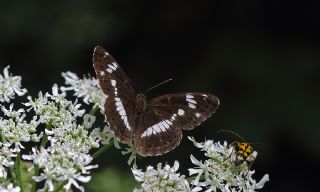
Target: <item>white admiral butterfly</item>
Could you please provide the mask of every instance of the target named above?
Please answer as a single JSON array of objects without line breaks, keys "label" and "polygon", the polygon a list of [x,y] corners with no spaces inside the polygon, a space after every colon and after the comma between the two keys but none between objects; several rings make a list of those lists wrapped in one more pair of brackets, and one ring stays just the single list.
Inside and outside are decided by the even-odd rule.
[{"label": "white admiral butterfly", "polygon": [[147,102],[145,95],[136,93],[129,79],[121,68],[109,53],[106,52],[104,48],[98,46],[94,48],[93,59],[93,65],[102,90],[107,96],[105,103],[105,115],[111,129],[114,133],[115,137],[119,139],[122,143],[128,144],[132,141],[140,154],[151,156],[160,155],[168,152],[175,148],[180,142],[182,138],[182,129],[189,130],[194,128],[199,125],[212,115],[216,110],[219,104],[218,98],[211,94],[198,92],[188,93],[178,93],[165,95],[154,98]]}]

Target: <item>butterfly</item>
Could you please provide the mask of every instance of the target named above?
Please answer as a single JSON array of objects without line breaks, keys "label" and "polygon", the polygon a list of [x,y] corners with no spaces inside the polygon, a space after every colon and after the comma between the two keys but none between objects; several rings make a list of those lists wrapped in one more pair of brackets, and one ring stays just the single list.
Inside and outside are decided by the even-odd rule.
[{"label": "butterfly", "polygon": [[102,91],[106,94],[106,98],[104,106],[105,110],[104,113],[111,130],[121,143],[128,144],[132,142],[140,154],[146,156],[152,156],[161,155],[174,149],[180,142],[182,138],[182,130],[189,130],[194,128],[199,125],[214,114],[220,102],[218,98],[212,94],[199,92],[181,93],[168,94],[156,97],[147,102],[146,95],[136,92],[130,80],[116,61],[104,48],[98,46],[94,48],[93,57],[93,66]]}]

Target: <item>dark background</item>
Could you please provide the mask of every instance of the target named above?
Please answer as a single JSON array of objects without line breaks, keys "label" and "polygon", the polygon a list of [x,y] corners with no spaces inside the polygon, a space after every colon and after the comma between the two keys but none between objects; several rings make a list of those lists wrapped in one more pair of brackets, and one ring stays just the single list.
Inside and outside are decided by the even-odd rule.
[{"label": "dark background", "polygon": [[[248,1],[149,1],[145,0],[129,1],[56,1],[52,3],[48,1],[0,1],[0,60],[1,70],[7,65],[11,66],[10,72],[23,76],[23,87],[28,88],[30,94],[35,96],[40,90],[49,91],[53,83],[64,83],[60,72],[70,71],[75,72],[80,76],[84,74],[94,74],[91,62],[92,49],[97,45],[103,46],[114,56],[141,91],[172,77],[173,81],[148,93],[149,98],[162,94],[183,91],[204,91],[216,94],[221,99],[221,106],[215,115],[195,130],[184,132],[185,136],[180,146],[170,153],[160,157],[142,159],[137,163],[142,167],[148,164],[154,165],[159,161],[173,164],[174,158],[181,162],[181,172],[186,173],[187,167],[191,166],[189,156],[198,152],[187,139],[185,135],[193,135],[201,142],[206,138],[232,141],[236,139],[233,135],[217,135],[216,130],[223,129],[235,131],[252,143],[259,154],[253,167],[256,171],[257,181],[266,173],[270,174],[271,181],[267,183],[263,191],[310,191],[315,188],[319,179],[320,142],[319,115],[320,100],[319,81],[320,55],[319,6],[311,2],[301,1],[252,0]],[[110,168],[130,174],[126,161],[128,157],[121,155],[120,150],[110,150],[96,162],[101,166],[97,172]],[[101,183],[108,183],[111,178],[100,176]]]}]

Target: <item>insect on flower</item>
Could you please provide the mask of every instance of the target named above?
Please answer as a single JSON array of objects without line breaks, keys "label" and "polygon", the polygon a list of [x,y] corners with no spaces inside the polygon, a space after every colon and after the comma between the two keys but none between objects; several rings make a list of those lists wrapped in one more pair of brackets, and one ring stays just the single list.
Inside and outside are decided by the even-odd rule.
[{"label": "insect on flower", "polygon": [[232,150],[228,158],[234,159],[233,160],[235,165],[238,166],[244,163],[245,161],[248,165],[249,170],[255,160],[257,155],[257,152],[253,150],[252,143],[245,142],[243,138],[238,134],[232,131],[226,130],[221,130],[217,132],[227,132],[232,134],[238,137],[241,141],[238,141],[238,140],[231,143],[229,145],[232,149]]},{"label": "insect on flower", "polygon": [[151,156],[161,155],[174,149],[180,142],[182,138],[182,130],[190,130],[198,126],[215,113],[220,103],[219,99],[214,95],[204,92],[173,93],[160,96],[147,101],[145,94],[137,93],[129,79],[120,66],[104,48],[97,46],[94,51],[93,56],[93,65],[102,90],[106,94],[105,105],[105,116],[110,126],[110,129],[121,143],[128,144],[133,142],[140,155]]}]

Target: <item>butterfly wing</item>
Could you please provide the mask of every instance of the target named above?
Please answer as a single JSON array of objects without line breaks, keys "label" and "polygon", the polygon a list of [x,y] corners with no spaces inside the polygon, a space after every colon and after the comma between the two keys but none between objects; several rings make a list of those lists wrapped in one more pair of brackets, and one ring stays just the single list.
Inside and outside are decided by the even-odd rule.
[{"label": "butterfly wing", "polygon": [[133,116],[135,108],[135,91],[129,79],[121,68],[109,53],[107,53],[105,49],[99,46],[94,48],[93,59],[93,64],[101,89],[105,93],[107,97],[105,101],[105,115],[111,129],[114,133],[117,138],[123,143],[129,143],[132,138],[133,134]]},{"label": "butterfly wing", "polygon": [[199,125],[207,119],[213,114],[214,114],[220,103],[219,99],[215,96],[211,94],[207,93],[195,92],[197,93],[185,93],[171,94],[165,95],[152,99],[149,103],[149,108],[153,110],[157,114],[164,117],[167,116],[171,116],[174,120],[175,125],[181,129],[189,130],[194,128]]},{"label": "butterfly wing", "polygon": [[139,129],[135,137],[135,145],[140,153],[153,156],[162,154],[170,151],[178,145],[182,138],[182,133],[181,129],[191,130],[203,122],[213,114],[214,114],[219,104],[219,100],[216,96],[206,93],[179,93],[177,94],[164,95],[153,99],[148,103],[147,111],[139,123]]},{"label": "butterfly wing", "polygon": [[138,129],[134,142],[135,146],[141,155],[152,156],[161,155],[170,151],[176,147],[180,142],[182,138],[182,132],[179,128],[174,126],[169,117],[165,117],[161,115],[155,114],[153,110],[148,110],[142,114],[141,113],[140,119],[137,124]]}]

